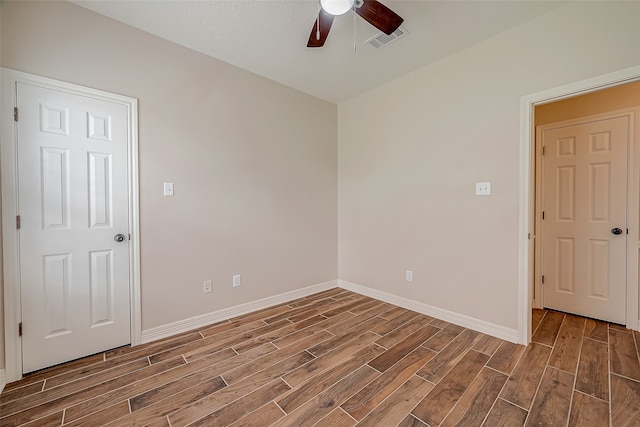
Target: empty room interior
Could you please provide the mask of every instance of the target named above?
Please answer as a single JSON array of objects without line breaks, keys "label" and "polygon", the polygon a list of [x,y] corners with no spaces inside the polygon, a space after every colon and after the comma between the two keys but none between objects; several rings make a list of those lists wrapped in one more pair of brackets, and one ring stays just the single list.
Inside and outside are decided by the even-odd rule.
[{"label": "empty room interior", "polygon": [[0,5],[0,160],[2,241],[0,271],[0,426],[497,426],[640,426],[640,47],[640,1],[164,0],[1,0]]}]

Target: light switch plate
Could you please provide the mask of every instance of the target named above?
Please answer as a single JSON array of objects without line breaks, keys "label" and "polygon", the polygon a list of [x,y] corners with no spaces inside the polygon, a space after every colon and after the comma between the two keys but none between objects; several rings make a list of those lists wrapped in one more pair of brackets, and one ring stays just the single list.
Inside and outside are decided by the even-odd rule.
[{"label": "light switch plate", "polygon": [[490,195],[491,193],[491,182],[476,182],[476,195]]},{"label": "light switch plate", "polygon": [[174,184],[170,182],[165,182],[164,185],[164,196],[173,196],[174,194]]}]

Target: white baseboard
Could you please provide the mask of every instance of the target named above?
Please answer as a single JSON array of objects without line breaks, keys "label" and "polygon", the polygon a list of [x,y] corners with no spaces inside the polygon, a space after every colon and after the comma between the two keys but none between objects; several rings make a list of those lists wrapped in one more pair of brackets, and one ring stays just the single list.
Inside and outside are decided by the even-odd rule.
[{"label": "white baseboard", "polygon": [[6,384],[6,373],[5,369],[0,369],[0,392],[1,394]]},{"label": "white baseboard", "polygon": [[338,286],[345,289],[385,302],[399,306],[467,328],[512,342],[517,343],[519,335],[518,330],[508,328],[477,319],[468,316],[418,302],[377,290],[353,283],[341,280],[338,280]]},{"label": "white baseboard", "polygon": [[300,289],[232,307],[213,312],[142,331],[141,338],[141,343],[146,343],[178,334],[206,326],[235,317],[307,296],[326,290],[338,287],[338,280],[333,280]]}]

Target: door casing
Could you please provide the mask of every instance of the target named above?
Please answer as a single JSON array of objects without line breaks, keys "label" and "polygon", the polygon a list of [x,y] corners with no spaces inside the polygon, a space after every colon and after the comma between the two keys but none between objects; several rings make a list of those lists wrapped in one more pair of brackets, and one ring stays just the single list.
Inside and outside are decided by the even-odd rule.
[{"label": "door casing", "polygon": [[1,106],[0,161],[2,185],[2,233],[3,257],[5,361],[7,382],[19,380],[22,376],[22,345],[18,330],[21,319],[19,252],[19,236],[16,227],[16,218],[19,204],[17,186],[17,137],[13,111],[16,104],[16,83],[21,82],[125,105],[128,112],[128,179],[129,201],[129,228],[131,236],[129,255],[129,267],[131,318],[131,345],[140,344],[141,338],[140,260],[138,158],[137,103],[136,99],[0,67],[0,82]]},{"label": "door casing", "polygon": [[[535,182],[535,133],[534,110],[536,106],[640,80],[640,66],[635,66],[614,72],[524,96],[520,100],[520,142],[519,205],[518,304],[518,342],[525,345],[531,342],[531,313],[533,301],[534,276]],[[632,195],[627,208],[629,235],[627,242],[627,289],[626,326],[631,329],[638,330],[638,276],[639,224],[640,211],[639,207],[640,175],[640,152],[639,133],[636,128],[635,138],[629,150],[628,194]]]}]

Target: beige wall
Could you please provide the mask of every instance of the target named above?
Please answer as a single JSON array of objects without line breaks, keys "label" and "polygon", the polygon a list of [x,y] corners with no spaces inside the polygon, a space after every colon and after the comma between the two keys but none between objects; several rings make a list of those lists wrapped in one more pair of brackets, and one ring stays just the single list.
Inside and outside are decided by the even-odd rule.
[{"label": "beige wall", "polygon": [[[237,68],[124,25],[71,4],[58,2],[3,2],[1,66],[139,98],[140,198],[142,301],[143,330],[331,280],[337,278],[337,107]],[[175,197],[162,197],[163,181],[175,182]],[[214,292],[205,296],[202,291],[204,280],[213,280]],[[242,274],[242,287],[232,288],[232,274]]]},{"label": "beige wall", "polygon": [[[339,278],[508,328],[517,329],[518,265],[518,228],[520,105],[522,96],[640,64],[640,27],[636,22],[640,12],[640,2],[574,2],[561,8],[381,87],[339,106]],[[491,181],[493,194],[488,197],[474,196],[476,181]],[[403,282],[406,269],[414,271],[414,283]]]},{"label": "beige wall", "polygon": [[628,108],[632,108],[640,106],[640,81],[637,81],[603,90],[535,107],[535,124],[536,126],[609,112]]}]

